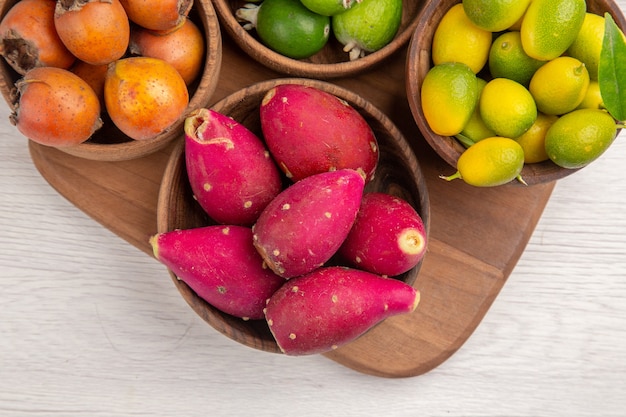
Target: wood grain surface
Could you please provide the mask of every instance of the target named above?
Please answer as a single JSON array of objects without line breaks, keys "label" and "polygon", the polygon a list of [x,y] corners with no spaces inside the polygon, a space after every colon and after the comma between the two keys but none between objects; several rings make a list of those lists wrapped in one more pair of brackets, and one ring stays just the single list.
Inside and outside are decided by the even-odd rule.
[{"label": "wood grain surface", "polygon": [[[381,379],[353,371],[322,356],[294,358],[249,349],[210,329],[183,301],[166,276],[164,268],[136,244],[119,238],[128,230],[112,231],[94,221],[50,186],[33,165],[27,143],[7,121],[9,110],[2,102],[0,112],[0,182],[0,261],[3,289],[0,293],[0,415],[20,417],[81,415],[98,416],[239,416],[252,410],[258,416],[294,415],[393,416],[622,416],[626,407],[626,303],[626,216],[626,184],[621,179],[626,151],[624,132],[597,162],[556,184],[545,209],[520,258],[488,312],[465,344],[443,363],[417,378]],[[127,202],[123,223],[149,229],[148,207],[155,204],[150,186],[162,174],[149,166],[122,165],[119,169],[146,178],[137,204],[120,177],[109,198]],[[463,205],[467,191],[458,184],[459,194],[440,217],[433,215],[433,230],[439,229],[451,242],[493,213],[509,209],[496,207],[497,198],[480,195],[493,203],[485,213]],[[476,240],[467,254],[451,245],[432,244],[443,258],[464,262],[485,244],[498,253],[498,240]],[[378,96],[386,109],[403,108],[404,104],[376,91],[384,82],[369,81],[366,97]],[[261,69],[263,76],[252,74],[250,81],[226,70],[221,79],[244,84],[274,75]],[[411,132],[411,124],[393,111],[389,113],[405,132]],[[447,198],[436,185],[431,188],[432,205]],[[70,164],[62,169],[80,183],[82,172]],[[361,84],[361,79],[339,80],[348,87]],[[418,144],[418,158],[428,159],[429,152]],[[448,215],[463,212],[461,223]],[[431,172],[446,166],[435,160]],[[84,201],[94,195],[85,188]],[[95,214],[107,216],[107,206]],[[618,0],[621,9],[626,10],[626,2]],[[452,284],[462,287],[461,277]],[[166,152],[153,158],[168,158]]]}]

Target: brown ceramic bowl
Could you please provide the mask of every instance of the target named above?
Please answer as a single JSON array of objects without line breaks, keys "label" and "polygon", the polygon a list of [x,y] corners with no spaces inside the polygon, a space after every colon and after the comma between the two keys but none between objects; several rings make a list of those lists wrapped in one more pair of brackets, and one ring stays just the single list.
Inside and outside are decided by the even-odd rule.
[{"label": "brown ceramic bowl", "polygon": [[[407,96],[412,113],[417,124],[425,139],[438,155],[450,165],[455,168],[458,160],[465,147],[455,138],[435,134],[430,128],[424,117],[420,101],[421,87],[424,77],[433,64],[431,58],[431,46],[435,30],[445,13],[454,5],[462,2],[458,0],[429,0],[420,13],[417,25],[410,42],[406,67],[406,84]],[[550,160],[538,163],[525,164],[521,174],[528,185],[538,184],[550,182],[563,178],[577,171],[577,169],[567,169],[559,167]],[[620,7],[613,0],[587,0],[587,10],[601,15],[609,11],[622,30],[626,27],[626,21]],[[482,72],[478,74],[489,80],[489,75]],[[519,185],[519,181],[512,181],[509,185]]]},{"label": "brown ceramic bowl", "polygon": [[[190,100],[186,111],[180,119],[170,128],[151,139],[139,141],[131,139],[116,128],[107,116],[103,114],[104,126],[100,129],[87,141],[77,146],[58,148],[66,153],[87,159],[107,161],[115,161],[135,159],[155,152],[167,146],[171,141],[180,136],[185,116],[193,110],[207,105],[216,89],[222,58],[222,42],[218,19],[210,0],[195,0],[194,4],[189,16],[204,33],[206,45],[206,53],[203,70],[199,79],[189,86]],[[3,58],[0,58],[0,91],[11,108],[11,92],[14,88],[14,84],[21,76],[10,67]],[[0,0],[1,15],[3,16],[17,0]]]},{"label": "brown ceramic bowl", "polygon": [[212,0],[223,28],[246,53],[260,63],[280,73],[290,76],[328,79],[357,74],[373,67],[380,63],[399,49],[408,43],[417,23],[417,17],[423,3],[419,0],[404,0],[402,21],[397,34],[392,42],[380,50],[353,61],[349,60],[347,53],[342,51],[342,46],[331,36],[327,45],[319,52],[313,56],[302,60],[292,59],[275,52],[261,43],[254,30],[248,31],[242,27],[235,17],[235,12],[249,1],[244,0]]},{"label": "brown ceramic bowl", "polygon": [[[361,113],[373,129],[379,143],[380,158],[375,177],[367,186],[366,191],[382,191],[405,198],[420,213],[428,232],[429,228],[429,201],[426,184],[414,153],[401,133],[389,119],[371,104],[356,94],[335,85],[316,80],[289,78],[265,81],[240,90],[218,102],[212,108],[221,113],[232,117],[262,138],[259,114],[260,103],[266,92],[276,85],[287,83],[298,83],[312,86],[331,93],[345,100]],[[183,140],[174,149],[165,171],[159,195],[157,214],[157,223],[159,232],[205,226],[214,223],[203,211],[194,199],[186,173]],[[200,298],[183,282],[170,272],[171,278],[182,296],[194,311],[210,325],[230,338],[247,346],[270,352],[280,352],[264,320],[256,320],[244,321],[219,311]],[[415,282],[421,263],[398,278],[410,284]]]}]

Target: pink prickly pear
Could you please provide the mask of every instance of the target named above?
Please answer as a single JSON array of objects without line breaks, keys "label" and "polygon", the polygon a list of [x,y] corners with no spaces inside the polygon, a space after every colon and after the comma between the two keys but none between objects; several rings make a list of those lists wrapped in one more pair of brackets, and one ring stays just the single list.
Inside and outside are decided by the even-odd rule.
[{"label": "pink prickly pear", "polygon": [[347,102],[334,95],[316,88],[299,84],[281,84],[268,91],[262,101],[260,109],[261,125],[267,146],[282,170],[291,180],[297,181],[313,174],[347,168],[359,171],[368,182],[374,174],[379,156],[377,140],[370,126],[361,114]]},{"label": "pink prickly pear", "polygon": [[186,134],[185,145],[186,168],[192,190],[198,202],[211,218],[218,223],[251,226],[265,206],[282,190],[282,182],[280,172],[262,141],[243,125],[231,118],[209,109],[199,109],[186,119],[184,129]]},{"label": "pink prickly pear", "polygon": [[321,266],[335,254],[348,234],[356,216],[361,200],[364,187],[364,181],[359,172],[349,169],[312,175],[301,180],[288,187],[269,203],[252,228],[253,232],[254,245],[266,262],[269,267],[282,277],[289,278],[305,274]]},{"label": "pink prickly pear", "polygon": [[419,302],[419,292],[411,286],[399,280],[383,277],[367,272],[355,269],[334,266],[320,268],[306,275],[289,280],[269,298],[265,310],[265,316],[271,331],[281,350],[288,355],[306,355],[327,352],[354,340],[385,318],[414,311]]},{"label": "pink prickly pear", "polygon": [[203,299],[216,308],[231,315],[247,319],[262,319],[265,301],[286,281],[265,267],[262,259],[252,244],[252,233],[250,227],[216,225],[191,229],[177,230],[154,235],[150,239],[155,257],[165,265]]},{"label": "pink prickly pear", "polygon": [[348,236],[337,252],[353,266],[376,274],[392,276],[400,275],[417,265],[426,252],[427,238],[424,224],[420,216],[408,202],[400,198],[384,193],[375,192],[364,194],[356,220]]}]

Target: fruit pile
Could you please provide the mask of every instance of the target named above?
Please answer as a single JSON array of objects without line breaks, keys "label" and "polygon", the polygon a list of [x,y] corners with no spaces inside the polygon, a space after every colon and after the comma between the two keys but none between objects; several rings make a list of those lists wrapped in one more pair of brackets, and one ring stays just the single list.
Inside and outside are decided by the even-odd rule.
[{"label": "fruit pile", "polygon": [[197,202],[214,223],[206,226],[159,233],[149,239],[156,257],[210,305],[233,316],[251,320],[265,320],[279,347],[285,354],[300,355],[326,352],[353,340],[386,317],[413,311],[419,300],[419,291],[396,277],[415,267],[424,256],[427,241],[425,226],[419,214],[406,200],[381,192],[365,192],[365,186],[373,178],[379,159],[377,139],[368,123],[358,111],[334,95],[316,88],[297,84],[281,84],[269,90],[263,98],[259,110],[262,135],[258,136],[242,124],[212,109],[198,109],[185,120],[185,164],[189,184]]},{"label": "fruit pile", "polygon": [[180,1],[166,0],[147,2],[135,0],[88,1],[82,0],[20,0],[10,8],[0,23],[0,52],[6,61],[22,78],[16,81],[10,119],[20,132],[35,142],[51,146],[72,146],[86,141],[103,125],[104,115],[123,133],[134,140],[145,140],[157,136],[179,120],[189,102],[189,86],[200,76],[206,44],[201,30],[188,17],[194,1],[188,0],[179,5]]},{"label": "fruit pile", "polygon": [[249,3],[235,11],[236,18],[243,23],[246,30],[255,29],[259,38],[267,47],[289,58],[300,59],[308,58],[321,50],[329,40],[331,33],[344,46],[343,50],[347,52],[350,60],[355,60],[368,53],[377,51],[389,43],[397,33],[402,17],[402,0],[264,0],[259,4]]},{"label": "fruit pile", "polygon": [[431,130],[438,135],[456,137],[467,149],[460,155],[455,175],[441,177],[449,180],[459,178],[474,186],[494,186],[507,183],[515,179],[524,182],[520,174],[525,163],[536,163],[550,160],[560,167],[574,169],[583,167],[599,157],[612,143],[625,115],[611,109],[608,101],[621,81],[602,75],[625,62],[616,57],[601,59],[606,27],[615,28],[615,43],[624,45],[624,38],[609,14],[602,16],[587,11],[585,0],[463,0],[445,12],[434,33],[431,54],[433,65],[424,78],[420,97],[424,116]]}]

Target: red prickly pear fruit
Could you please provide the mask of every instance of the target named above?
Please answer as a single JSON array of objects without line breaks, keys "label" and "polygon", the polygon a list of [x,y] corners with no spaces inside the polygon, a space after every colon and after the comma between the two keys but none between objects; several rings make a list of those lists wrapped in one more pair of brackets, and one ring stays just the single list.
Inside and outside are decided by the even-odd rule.
[{"label": "red prickly pear fruit", "polygon": [[186,118],[184,126],[185,134],[185,148],[186,168],[192,190],[198,202],[205,212],[217,223],[250,226],[254,223],[262,210],[282,189],[282,181],[280,172],[260,138],[241,124],[231,118],[209,109],[199,109]]},{"label": "red prickly pear fruit", "polygon": [[177,277],[188,285],[200,297],[219,310],[237,317],[248,319],[262,319],[266,300],[286,281],[267,268],[252,244],[252,233],[250,227],[214,225],[190,229],[176,230],[153,235],[150,239],[155,258],[169,268]]},{"label": "red prickly pear fruit", "polygon": [[337,253],[353,266],[379,275],[395,276],[406,272],[418,264],[425,254],[427,245],[427,238],[425,226],[420,216],[408,202],[400,198],[385,193],[373,192],[364,195],[354,224],[349,234]]},{"label": "red prickly pear fruit", "polygon": [[308,273],[321,266],[335,254],[348,234],[357,214],[364,187],[364,180],[358,172],[350,169],[346,169],[309,176],[289,186],[269,203],[252,228],[254,245],[270,268],[277,274],[285,278],[290,278]]},{"label": "red prickly pear fruit", "polygon": [[365,178],[367,183],[373,177],[379,156],[378,144],[372,129],[362,115],[345,101],[334,95],[313,87],[296,84],[281,84],[266,92],[260,107],[261,125],[265,141],[274,158],[287,177],[295,181],[317,173],[348,168],[359,171]]},{"label": "red prickly pear fruit", "polygon": [[269,298],[265,310],[265,317],[272,333],[280,349],[287,355],[304,355],[322,353],[335,349],[354,340],[385,318],[414,311],[419,302],[420,294],[416,289],[402,281],[351,268],[334,266],[320,268],[309,274],[289,280]]}]

